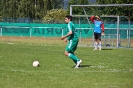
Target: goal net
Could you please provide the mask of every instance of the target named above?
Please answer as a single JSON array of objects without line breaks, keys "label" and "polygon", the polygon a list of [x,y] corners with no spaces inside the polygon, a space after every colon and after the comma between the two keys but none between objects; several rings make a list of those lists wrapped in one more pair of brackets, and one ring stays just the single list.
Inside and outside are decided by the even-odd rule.
[{"label": "goal net", "polygon": [[[80,37],[80,44],[83,45],[93,46],[94,41],[93,30],[94,26],[92,22],[90,22],[89,18],[93,15],[100,15],[101,19],[104,23],[105,29],[105,34],[106,35],[102,36],[102,42],[103,46],[110,47],[130,47],[131,43],[131,37],[133,37],[132,31],[133,33],[133,28],[131,28],[130,20],[129,17],[124,14],[122,14],[116,15],[115,10],[115,8],[120,10],[127,7],[130,8],[133,4],[108,4],[106,5],[70,5],[70,15],[73,16],[73,20],[76,25],[77,31]],[[105,11],[111,11],[112,8],[112,14],[105,13]],[[75,10],[79,9],[81,13],[79,13]],[[109,8],[104,8],[107,7]]]}]

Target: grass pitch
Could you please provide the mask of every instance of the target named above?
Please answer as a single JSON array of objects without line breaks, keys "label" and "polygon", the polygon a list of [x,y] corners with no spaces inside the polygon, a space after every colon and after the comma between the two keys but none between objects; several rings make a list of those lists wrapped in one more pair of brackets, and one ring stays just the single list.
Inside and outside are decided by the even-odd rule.
[{"label": "grass pitch", "polygon": [[[93,51],[93,48],[89,47],[83,47],[79,46],[75,53],[76,55],[77,56],[83,60],[82,65],[81,63],[81,68],[77,69],[74,68],[74,64],[71,59],[70,59],[64,55],[65,44],[61,40],[57,39],[37,38],[15,37],[0,37],[0,84],[1,88],[133,88],[133,49],[119,48],[105,48],[101,51]],[[40,67],[32,67],[32,62],[37,59],[40,63]]]}]

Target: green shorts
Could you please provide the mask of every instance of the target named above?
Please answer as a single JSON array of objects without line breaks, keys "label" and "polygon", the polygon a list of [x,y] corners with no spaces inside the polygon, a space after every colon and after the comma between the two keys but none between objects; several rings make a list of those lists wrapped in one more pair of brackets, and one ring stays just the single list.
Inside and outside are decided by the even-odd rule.
[{"label": "green shorts", "polygon": [[77,49],[78,41],[79,40],[70,40],[67,45],[66,47],[66,51],[70,53],[75,53],[73,52]]}]

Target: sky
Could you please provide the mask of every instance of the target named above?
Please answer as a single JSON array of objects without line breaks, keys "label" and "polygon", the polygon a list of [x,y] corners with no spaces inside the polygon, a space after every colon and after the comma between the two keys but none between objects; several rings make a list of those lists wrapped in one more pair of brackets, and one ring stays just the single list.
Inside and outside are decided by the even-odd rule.
[{"label": "sky", "polygon": [[[64,9],[67,9],[68,4],[69,0],[64,0]],[[96,2],[96,0],[87,0],[91,2]]]},{"label": "sky", "polygon": [[68,5],[68,1],[70,0],[64,0],[64,9],[66,9]]}]

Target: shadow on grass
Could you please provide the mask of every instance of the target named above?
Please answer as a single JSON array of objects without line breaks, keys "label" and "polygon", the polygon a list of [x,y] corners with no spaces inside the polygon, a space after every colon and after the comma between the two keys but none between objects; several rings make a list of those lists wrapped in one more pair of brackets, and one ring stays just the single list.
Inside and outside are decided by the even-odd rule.
[{"label": "shadow on grass", "polygon": [[[88,68],[93,65],[80,65],[79,68]],[[74,65],[73,68],[75,67]]]},{"label": "shadow on grass", "polygon": [[81,68],[88,68],[93,65],[80,65]]},{"label": "shadow on grass", "polygon": [[114,50],[112,49],[108,49],[110,48],[106,49],[101,49],[104,50]]}]

